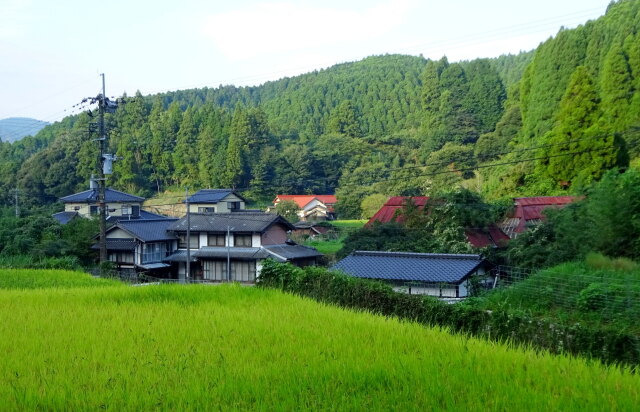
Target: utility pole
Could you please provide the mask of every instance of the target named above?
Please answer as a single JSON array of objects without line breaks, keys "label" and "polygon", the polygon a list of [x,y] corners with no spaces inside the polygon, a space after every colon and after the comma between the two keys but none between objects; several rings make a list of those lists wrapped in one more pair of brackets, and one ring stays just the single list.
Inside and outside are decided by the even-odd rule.
[{"label": "utility pole", "polygon": [[104,166],[105,159],[106,133],[104,118],[106,107],[105,76],[102,72],[102,93],[99,97],[99,145],[100,149],[99,158],[98,201],[100,234],[99,238],[101,273],[102,271],[102,264],[107,261],[106,232],[106,204],[105,200],[106,186],[106,180]]},{"label": "utility pole", "polygon": [[235,229],[228,226],[227,227],[227,237],[226,241],[227,251],[227,281],[231,282],[230,257],[230,240],[231,242],[230,234],[230,230]]},{"label": "utility pole", "polygon": [[189,202],[188,187],[186,187],[185,190],[186,217],[187,219],[187,231],[186,236],[187,240],[186,242],[187,246],[186,257],[186,282],[188,283],[190,280],[190,222],[190,209]]},{"label": "utility pole", "polygon": [[19,217],[20,213],[19,212],[19,202],[18,204],[19,198],[19,190],[16,186],[15,191],[15,216],[18,217]]}]

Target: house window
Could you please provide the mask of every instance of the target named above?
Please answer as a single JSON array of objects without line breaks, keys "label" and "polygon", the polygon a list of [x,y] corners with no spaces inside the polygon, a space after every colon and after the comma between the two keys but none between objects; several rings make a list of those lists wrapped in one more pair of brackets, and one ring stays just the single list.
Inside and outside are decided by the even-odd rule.
[{"label": "house window", "polygon": [[229,210],[239,210],[240,208],[240,202],[238,201],[234,201],[236,202],[227,202],[227,206]]},{"label": "house window", "polygon": [[254,282],[256,277],[256,265],[255,261],[231,261],[231,276],[232,280],[242,282]]},{"label": "house window", "polygon": [[208,280],[221,281],[227,280],[227,262],[220,260],[212,260],[214,261],[205,260],[203,263],[203,273],[204,279]]},{"label": "house window", "polygon": [[124,216],[132,216],[136,217],[139,216],[139,206],[126,205],[122,205],[121,208],[121,215]]},{"label": "house window", "polygon": [[115,251],[117,252],[113,252],[109,253],[109,260],[116,263],[134,263],[134,257],[133,253],[129,252],[121,251]]},{"label": "house window", "polygon": [[198,213],[215,213],[215,207],[198,207]]},{"label": "house window", "polygon": [[148,244],[144,244],[143,251],[142,260],[142,264],[157,262],[160,262],[166,255],[166,244],[162,243],[152,243]]},{"label": "house window", "polygon": [[[197,233],[193,234],[193,232],[190,236],[190,249],[198,249],[199,247],[199,234]],[[179,234],[178,235],[179,240],[178,247],[181,249],[187,249],[186,233],[181,233]]]},{"label": "house window", "polygon": [[223,234],[208,234],[208,246],[225,246],[225,237],[227,237]]},{"label": "house window", "polygon": [[251,247],[252,245],[252,235],[248,234],[238,234],[234,235],[234,246],[237,247]]},{"label": "house window", "polygon": [[90,206],[90,214],[93,215],[97,215],[99,212],[98,206]]}]

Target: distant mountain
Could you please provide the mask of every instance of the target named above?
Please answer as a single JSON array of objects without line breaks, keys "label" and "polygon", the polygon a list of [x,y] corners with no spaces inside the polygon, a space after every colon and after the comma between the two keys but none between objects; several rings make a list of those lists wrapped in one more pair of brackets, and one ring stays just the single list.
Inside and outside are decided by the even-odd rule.
[{"label": "distant mountain", "polygon": [[33,136],[50,123],[32,118],[18,117],[11,117],[13,118],[0,119],[0,140],[4,142],[13,142],[21,139],[26,136]]}]

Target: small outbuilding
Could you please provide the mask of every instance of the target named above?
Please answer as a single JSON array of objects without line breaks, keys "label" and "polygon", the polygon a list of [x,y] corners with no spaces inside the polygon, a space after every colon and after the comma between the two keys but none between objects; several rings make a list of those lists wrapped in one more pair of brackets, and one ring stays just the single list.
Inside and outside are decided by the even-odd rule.
[{"label": "small outbuilding", "polygon": [[[332,269],[341,271],[348,275],[356,277],[383,281],[393,287],[394,290],[410,294],[417,294],[433,296],[452,301],[470,296],[472,288],[493,284],[487,277],[488,263],[478,254],[442,254],[398,252],[356,251],[334,265]],[[474,276],[478,282],[473,282]]]}]

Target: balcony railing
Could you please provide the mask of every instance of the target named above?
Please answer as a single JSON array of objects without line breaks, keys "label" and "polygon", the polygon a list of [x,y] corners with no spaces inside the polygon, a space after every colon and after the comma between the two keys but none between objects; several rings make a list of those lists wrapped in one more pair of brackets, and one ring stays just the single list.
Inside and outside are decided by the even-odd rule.
[{"label": "balcony railing", "polygon": [[160,252],[143,252],[142,257],[142,264],[161,262],[167,255],[167,252],[163,251],[158,251]]}]

